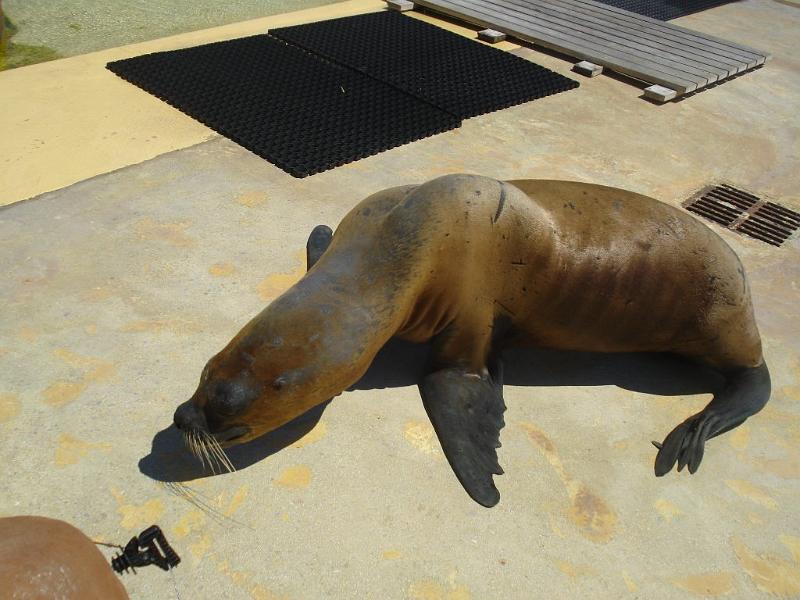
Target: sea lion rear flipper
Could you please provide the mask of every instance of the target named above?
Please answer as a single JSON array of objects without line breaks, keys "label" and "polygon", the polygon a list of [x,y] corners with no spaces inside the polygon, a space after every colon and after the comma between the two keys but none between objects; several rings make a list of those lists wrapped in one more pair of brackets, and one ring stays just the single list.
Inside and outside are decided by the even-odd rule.
[{"label": "sea lion rear flipper", "polygon": [[423,403],[439,439],[445,455],[463,487],[474,500],[485,507],[492,507],[499,501],[500,495],[493,482],[492,475],[504,473],[498,462],[496,449],[500,447],[499,433],[504,424],[503,413],[506,409],[502,395],[502,382],[497,378],[484,378],[453,367],[434,372],[425,377],[419,385]]},{"label": "sea lion rear flipper", "polygon": [[757,367],[743,369],[728,377],[728,381],[724,390],[716,394],[707,407],[699,413],[690,417],[676,427],[661,444],[655,444],[658,449],[654,467],[656,476],[663,476],[671,470],[677,461],[679,472],[687,465],[690,473],[696,473],[704,454],[704,443],[708,440],[741,425],[746,419],[761,410],[769,399],[771,391],[771,381],[767,365],[763,363]]}]

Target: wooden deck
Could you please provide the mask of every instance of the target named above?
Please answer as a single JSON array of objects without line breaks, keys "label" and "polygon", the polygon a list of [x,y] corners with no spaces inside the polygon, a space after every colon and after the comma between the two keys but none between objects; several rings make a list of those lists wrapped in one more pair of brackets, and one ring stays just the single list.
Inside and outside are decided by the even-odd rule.
[{"label": "wooden deck", "polygon": [[501,31],[509,35],[582,60],[586,60],[625,75],[653,84],[658,84],[676,91],[680,95],[697,90],[763,64],[770,55],[741,45],[589,0],[414,0],[415,4],[467,22]]}]

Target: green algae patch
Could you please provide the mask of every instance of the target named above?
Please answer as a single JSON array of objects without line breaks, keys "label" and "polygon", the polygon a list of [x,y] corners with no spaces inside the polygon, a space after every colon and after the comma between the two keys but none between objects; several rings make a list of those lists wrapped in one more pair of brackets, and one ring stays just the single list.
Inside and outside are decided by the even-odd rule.
[{"label": "green algae patch", "polygon": [[38,63],[60,58],[59,53],[46,46],[11,43],[11,38],[18,30],[11,20],[2,13],[2,8],[0,8],[0,20],[2,20],[2,27],[0,27],[0,71]]},{"label": "green algae patch", "polygon": [[53,60],[61,57],[57,52],[49,47],[10,43],[0,50],[0,71]]}]

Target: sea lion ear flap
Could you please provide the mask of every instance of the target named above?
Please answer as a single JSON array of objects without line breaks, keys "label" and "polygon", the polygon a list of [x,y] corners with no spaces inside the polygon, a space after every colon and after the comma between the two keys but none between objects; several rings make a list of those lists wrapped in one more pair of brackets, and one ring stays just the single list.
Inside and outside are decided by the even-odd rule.
[{"label": "sea lion ear flap", "polygon": [[499,433],[504,424],[503,413],[506,409],[502,395],[502,385],[455,368],[438,370],[425,377],[419,386],[423,403],[442,446],[444,453],[457,477],[469,495],[477,502],[486,507],[492,507],[499,501],[500,495],[493,482],[492,475],[504,473],[498,462],[496,449],[500,447]]}]

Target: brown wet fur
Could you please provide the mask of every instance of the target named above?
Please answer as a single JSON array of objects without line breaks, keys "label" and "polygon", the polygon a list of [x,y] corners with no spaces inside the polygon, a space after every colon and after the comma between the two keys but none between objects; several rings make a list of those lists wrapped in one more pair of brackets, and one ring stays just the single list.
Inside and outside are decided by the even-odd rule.
[{"label": "brown wet fur", "polygon": [[117,575],[113,572],[109,563],[91,540],[78,529],[62,521],[42,517],[20,516],[0,519],[0,597],[39,600],[58,598],[65,600],[125,600],[129,598]]},{"label": "brown wet fur", "polygon": [[[246,423],[254,429],[242,442],[275,428],[349,387],[362,376],[380,348],[393,336],[415,341],[433,340],[437,365],[457,366],[485,376],[488,353],[510,344],[600,352],[658,351],[679,353],[723,371],[759,366],[763,361],[746,278],[738,257],[717,234],[685,212],[637,193],[586,183],[540,180],[500,181],[478,176],[450,175],[416,186],[405,186],[381,191],[358,204],[341,222],[328,249],[306,276],[258,315],[208,365],[208,379],[219,380],[247,371],[260,381],[262,394],[247,412],[225,424]],[[203,382],[192,400],[200,408],[207,397]],[[289,384],[275,388],[278,377]]]}]

